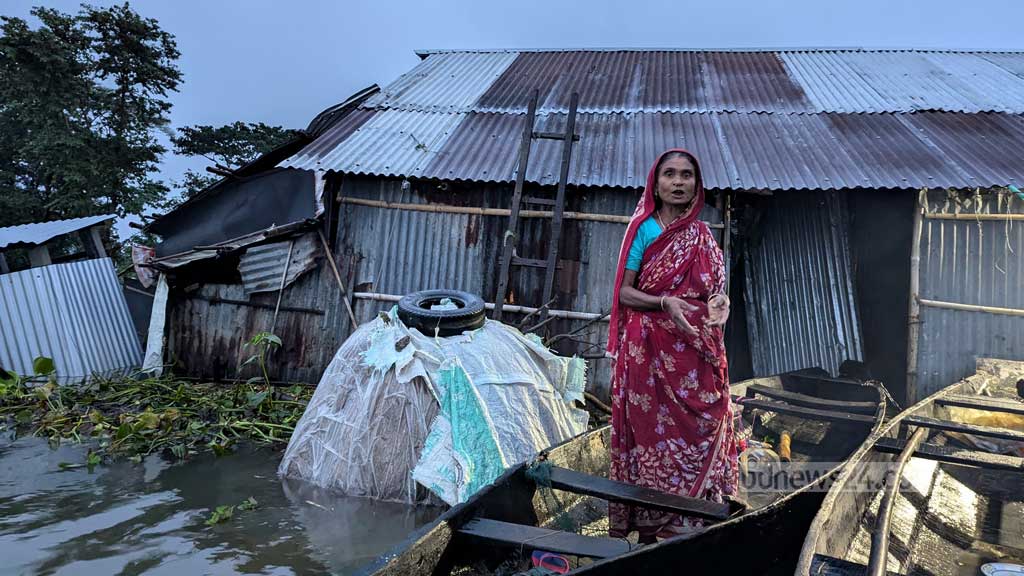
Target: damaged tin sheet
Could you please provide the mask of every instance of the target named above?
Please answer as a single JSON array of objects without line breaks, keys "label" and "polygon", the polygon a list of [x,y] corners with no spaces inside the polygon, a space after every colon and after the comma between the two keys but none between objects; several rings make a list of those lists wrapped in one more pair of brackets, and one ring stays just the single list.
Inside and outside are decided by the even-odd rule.
[{"label": "damaged tin sheet", "polygon": [[287,265],[284,283],[285,288],[305,273],[315,268],[321,254],[316,233],[310,232],[298,237],[249,248],[240,260],[239,267],[246,295],[258,292],[276,291],[281,287],[281,278]]}]

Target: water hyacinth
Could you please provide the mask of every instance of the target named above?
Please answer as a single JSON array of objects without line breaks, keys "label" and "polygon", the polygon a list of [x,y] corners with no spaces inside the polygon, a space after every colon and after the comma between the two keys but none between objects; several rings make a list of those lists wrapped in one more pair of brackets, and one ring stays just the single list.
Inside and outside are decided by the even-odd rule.
[{"label": "water hyacinth", "polygon": [[208,450],[219,456],[230,452],[238,442],[285,447],[313,392],[313,388],[301,385],[287,387],[271,386],[263,382],[225,383],[196,383],[168,377],[136,379],[128,377],[108,379],[97,378],[84,385],[59,386],[54,376],[52,362],[36,362],[34,377],[24,377],[0,371],[0,425],[46,437],[53,443],[93,441],[95,458],[125,457],[138,460],[147,455],[161,453],[181,459]]}]

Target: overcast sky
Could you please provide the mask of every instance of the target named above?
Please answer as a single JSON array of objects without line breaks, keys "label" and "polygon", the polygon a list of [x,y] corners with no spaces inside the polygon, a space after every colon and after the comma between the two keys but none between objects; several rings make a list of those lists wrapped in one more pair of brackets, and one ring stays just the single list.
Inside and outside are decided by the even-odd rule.
[{"label": "overcast sky", "polygon": [[[404,0],[351,2],[319,0],[148,0],[130,3],[138,13],[155,19],[177,38],[184,83],[173,96],[172,126],[231,123],[239,120],[302,128],[320,111],[373,82],[384,86],[418,62],[413,50],[429,48],[663,47],[700,48],[799,47],[1024,49],[1024,4],[1018,0],[861,0],[854,2],[819,0],[704,1],[517,0],[513,2]],[[43,5],[77,13],[79,1],[0,0],[1,15],[28,17],[32,6]],[[166,180],[178,177],[190,162],[167,155],[161,175]],[[116,2],[92,0],[92,5],[107,6]]]}]

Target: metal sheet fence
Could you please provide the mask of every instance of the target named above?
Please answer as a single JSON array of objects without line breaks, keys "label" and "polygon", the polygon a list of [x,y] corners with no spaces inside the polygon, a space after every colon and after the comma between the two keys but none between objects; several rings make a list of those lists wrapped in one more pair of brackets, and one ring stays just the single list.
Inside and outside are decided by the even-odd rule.
[{"label": "metal sheet fence", "polygon": [[762,376],[809,367],[820,367],[834,374],[845,359],[863,361],[863,349],[850,261],[846,196],[833,192],[826,193],[778,195],[769,203],[763,216],[763,227],[744,254],[746,275],[745,294],[751,354],[755,375]]},{"label": "metal sheet fence", "polygon": [[[1013,360],[1024,360],[1024,220],[999,215],[1024,215],[1024,201],[1013,193],[999,191],[991,193],[963,195],[934,192],[925,197],[927,210],[922,224],[920,252],[920,324],[917,357],[917,397],[921,398],[973,373],[976,357],[995,357]],[[999,308],[1018,311],[1019,315],[983,311],[975,307]],[[976,309],[949,309],[946,304],[965,305]]]},{"label": "metal sheet fence", "polygon": [[32,373],[33,358],[46,355],[54,359],[59,381],[69,383],[82,381],[95,375],[109,375],[128,371],[141,365],[142,350],[111,260],[104,258],[33,268],[0,276],[0,366],[24,374]]}]

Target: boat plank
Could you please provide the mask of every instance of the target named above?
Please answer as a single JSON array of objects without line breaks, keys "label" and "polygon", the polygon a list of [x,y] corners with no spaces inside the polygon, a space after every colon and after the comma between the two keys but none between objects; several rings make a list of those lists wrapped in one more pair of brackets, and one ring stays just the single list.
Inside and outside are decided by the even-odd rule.
[{"label": "boat plank", "polygon": [[541,549],[553,552],[595,558],[606,558],[620,555],[630,551],[631,544],[626,540],[603,537],[594,537],[483,518],[475,518],[467,523],[458,533],[489,542],[532,549]]},{"label": "boat plank", "polygon": [[762,385],[753,384],[747,387],[749,397],[754,393],[776,400],[780,400],[792,405],[812,408],[841,410],[855,413],[871,415],[875,413],[879,404],[875,402],[866,402],[831,400],[770,387]]},{"label": "boat plank", "polygon": [[918,416],[909,416],[903,419],[904,424],[951,432],[956,432],[1006,440],[1024,442],[1024,433],[1010,429],[991,427],[968,424]]},{"label": "boat plank", "polygon": [[747,399],[740,402],[741,406],[800,417],[805,419],[812,420],[874,424],[876,420],[874,416],[808,408],[774,401],[757,399]]},{"label": "boat plank", "polygon": [[596,497],[613,502],[635,505],[657,510],[718,520],[726,520],[729,516],[730,510],[728,504],[662,492],[654,489],[643,487],[586,474],[560,467],[552,467],[550,479],[552,488]]},{"label": "boat plank", "polygon": [[1024,415],[1024,402],[1019,402],[1009,399],[1001,399],[975,396],[959,395],[952,395],[936,399],[935,403],[939,405],[966,408],[996,412],[1002,412],[1020,415]]},{"label": "boat plank", "polygon": [[[994,469],[1024,472],[1024,458],[1008,456],[931,444],[923,444],[914,452],[914,457],[927,459],[954,464],[958,464],[990,469]],[[906,445],[904,441],[888,438],[880,438],[873,447],[877,451],[892,454],[900,454]]]}]

